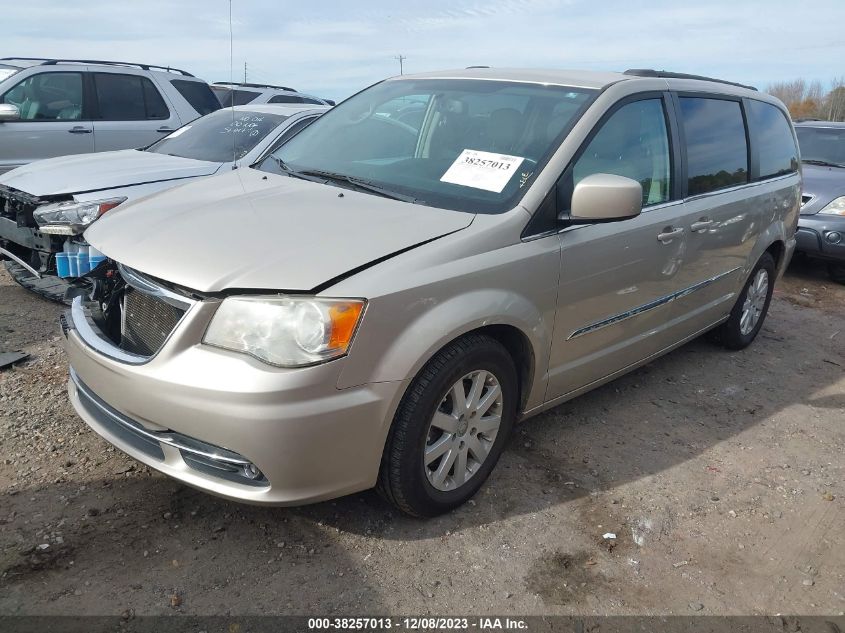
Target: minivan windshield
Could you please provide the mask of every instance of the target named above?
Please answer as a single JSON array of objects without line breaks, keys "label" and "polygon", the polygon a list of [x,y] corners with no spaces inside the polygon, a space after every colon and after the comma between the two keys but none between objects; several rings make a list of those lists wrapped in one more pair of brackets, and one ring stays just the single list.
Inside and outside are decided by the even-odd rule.
[{"label": "minivan windshield", "polygon": [[284,115],[242,110],[222,109],[194,121],[148,147],[145,151],[212,162],[227,162],[241,159],[288,117]]},{"label": "minivan windshield", "polygon": [[845,127],[795,126],[799,144],[802,162],[841,167],[845,167]]},{"label": "minivan windshield", "polygon": [[407,79],[384,81],[344,101],[276,150],[257,167],[265,171],[301,177],[436,207],[483,213],[499,213],[513,207],[594,97],[596,91],[565,86],[476,79]]}]

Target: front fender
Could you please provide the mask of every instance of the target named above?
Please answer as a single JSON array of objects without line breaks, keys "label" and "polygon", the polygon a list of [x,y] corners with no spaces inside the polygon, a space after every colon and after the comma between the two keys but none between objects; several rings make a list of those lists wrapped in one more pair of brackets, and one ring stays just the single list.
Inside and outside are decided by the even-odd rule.
[{"label": "front fender", "polygon": [[[533,359],[532,383],[528,402],[529,406],[542,399],[546,377],[547,352],[551,334],[549,324],[554,322],[543,315],[536,305],[525,296],[503,289],[490,288],[471,291],[454,296],[444,301],[422,298],[409,304],[406,313],[415,315],[390,343],[378,357],[369,356],[368,342],[356,339],[355,346],[340,378],[339,387],[344,388],[368,382],[379,382],[401,380],[415,376],[436,353],[450,342],[469,332],[488,326],[497,325],[511,326],[525,336],[531,348]],[[368,310],[379,310],[379,306],[369,306]]]}]

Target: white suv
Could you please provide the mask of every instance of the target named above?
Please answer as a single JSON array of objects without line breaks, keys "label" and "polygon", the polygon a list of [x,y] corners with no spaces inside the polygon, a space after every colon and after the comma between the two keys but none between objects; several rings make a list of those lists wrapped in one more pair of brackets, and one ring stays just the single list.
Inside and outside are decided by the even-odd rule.
[{"label": "white suv", "polygon": [[219,100],[223,107],[251,104],[290,104],[335,105],[334,101],[299,92],[294,88],[264,84],[248,83],[214,82],[210,87]]},{"label": "white suv", "polygon": [[151,65],[101,61],[27,58],[1,58],[0,63],[0,173],[39,159],[65,155],[135,148],[148,145],[197,118],[221,108],[206,82],[182,70]]}]

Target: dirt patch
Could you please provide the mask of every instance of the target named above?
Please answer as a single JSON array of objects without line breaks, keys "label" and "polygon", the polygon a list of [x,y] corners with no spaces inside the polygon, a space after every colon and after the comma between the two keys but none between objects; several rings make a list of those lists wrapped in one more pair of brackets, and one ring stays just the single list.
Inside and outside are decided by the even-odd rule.
[{"label": "dirt patch", "polygon": [[527,591],[537,594],[548,604],[561,606],[576,602],[581,594],[594,592],[606,584],[606,579],[596,572],[597,562],[588,552],[579,552],[572,554],[561,552],[553,552],[533,562],[526,578]]}]

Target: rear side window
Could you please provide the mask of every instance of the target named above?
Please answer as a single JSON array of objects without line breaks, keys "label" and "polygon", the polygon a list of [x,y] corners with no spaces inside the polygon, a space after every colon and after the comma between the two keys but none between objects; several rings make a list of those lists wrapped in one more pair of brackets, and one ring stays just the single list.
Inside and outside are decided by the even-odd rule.
[{"label": "rear side window", "polygon": [[305,117],[296,122],[283,132],[275,142],[271,150],[274,151],[303,129],[313,122],[318,116],[311,116],[309,117]]},{"label": "rear side window", "polygon": [[680,97],[681,117],[686,141],[687,161],[688,195],[696,195],[748,182],[748,151],[745,127],[740,102],[713,98]]},{"label": "rear side window", "polygon": [[93,73],[98,109],[98,119],[109,121],[126,121],[156,119],[169,119],[169,112],[159,92],[148,78],[135,75],[104,73]]},{"label": "rear side window", "polygon": [[217,98],[208,85],[200,81],[194,81],[175,79],[170,82],[183,98],[193,107],[195,111],[201,115],[205,115],[220,109],[221,105]]},{"label": "rear side window", "polygon": [[224,88],[225,89],[215,88],[213,94],[216,94],[217,98],[222,107],[230,107],[234,105],[245,105],[255,100],[260,94],[259,92],[244,90],[240,90]]},{"label": "rear side window", "polygon": [[791,173],[797,171],[798,165],[798,151],[792,133],[790,125],[782,111],[771,104],[751,99],[749,110],[749,125],[752,138],[759,156],[759,178],[763,179]]},{"label": "rear side window", "polygon": [[276,95],[271,98],[268,103],[295,103],[300,104],[305,102],[303,98],[298,96],[292,95]]},{"label": "rear side window", "polygon": [[604,123],[573,166],[573,186],[588,175],[606,173],[628,177],[640,183],[643,189],[643,206],[668,201],[670,196],[670,158],[668,134],[665,115],[661,99],[648,99],[630,103],[621,107]]}]

